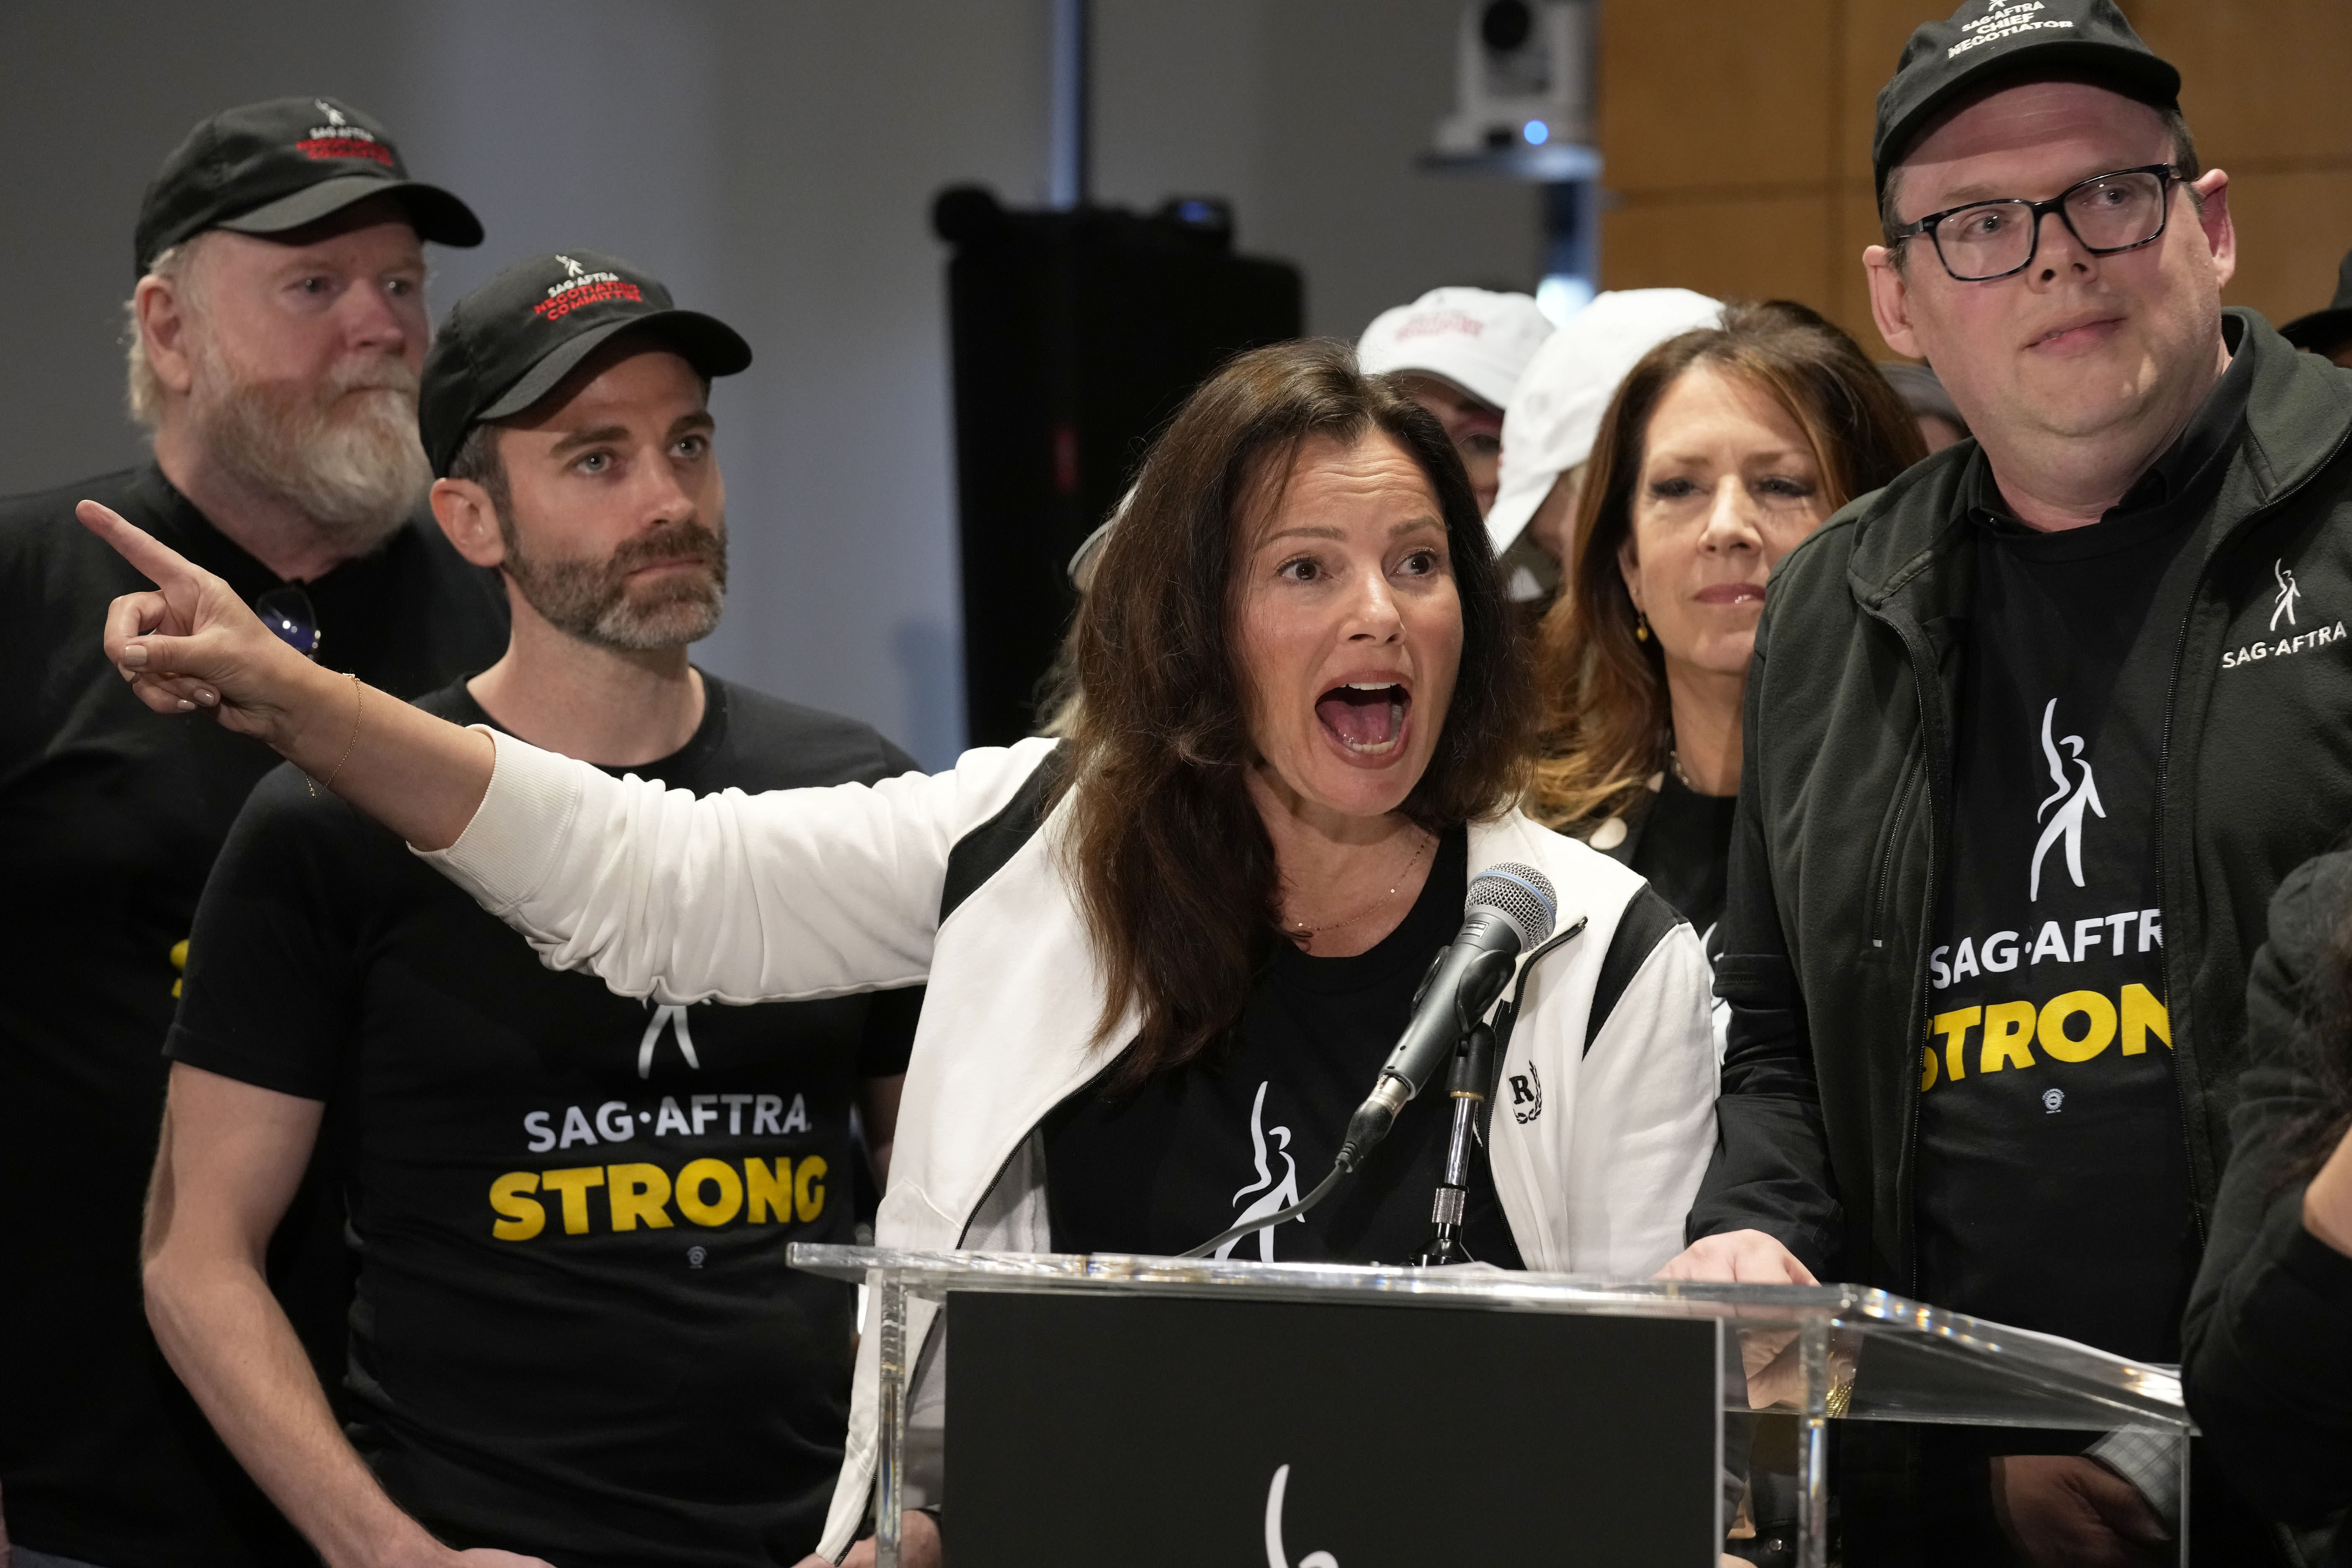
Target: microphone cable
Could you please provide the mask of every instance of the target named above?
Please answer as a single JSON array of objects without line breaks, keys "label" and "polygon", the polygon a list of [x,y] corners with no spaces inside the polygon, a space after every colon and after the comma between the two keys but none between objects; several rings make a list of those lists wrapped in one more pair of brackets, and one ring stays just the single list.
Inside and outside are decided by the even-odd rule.
[{"label": "microphone cable", "polygon": [[1181,1259],[1206,1258],[1228,1243],[1303,1215],[1325,1199],[1346,1174],[1351,1173],[1352,1149],[1343,1149],[1341,1156],[1319,1184],[1297,1202],[1261,1219],[1249,1220],[1231,1227],[1206,1241],[1176,1255]]},{"label": "microphone cable", "polygon": [[[1264,1218],[1240,1223],[1175,1256],[1181,1259],[1204,1258],[1230,1242],[1302,1216],[1326,1199],[1346,1175],[1355,1173],[1362,1160],[1393,1126],[1393,1113],[1382,1117],[1369,1101],[1353,1115],[1330,1172],[1300,1200]],[[1538,944],[1519,968],[1513,994],[1498,1013],[1495,1054],[1499,1061],[1523,1002],[1527,982],[1535,963],[1583,932],[1588,921],[1580,915],[1570,926]]]}]

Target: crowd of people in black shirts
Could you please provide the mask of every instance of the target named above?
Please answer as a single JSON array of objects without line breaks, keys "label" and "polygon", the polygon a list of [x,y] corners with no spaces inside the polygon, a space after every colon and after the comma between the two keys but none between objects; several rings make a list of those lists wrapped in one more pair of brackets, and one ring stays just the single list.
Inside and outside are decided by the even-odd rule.
[{"label": "crowd of people in black shirts", "polygon": [[[1051,732],[928,777],[875,731],[698,670],[726,585],[726,515],[709,394],[752,350],[634,265],[586,248],[519,261],[429,325],[423,246],[482,240],[457,197],[411,178],[386,128],[334,100],[274,100],[208,119],[165,161],[139,214],[127,375],[150,462],[0,506],[0,588],[23,693],[0,730],[8,984],[0,1014],[0,1550],[19,1568],[344,1563],[744,1564],[870,1561],[874,1359],[845,1289],[785,1268],[790,1241],[1164,1254],[1282,1209],[1322,1169],[1481,869],[1533,864],[1586,916],[1580,935],[1527,961],[1496,1115],[1470,1179],[1463,1243],[1503,1268],[1771,1284],[1843,1279],[2184,1370],[2194,1461],[2139,1436],[1855,1425],[1836,1456],[1845,1562],[2036,1563],[2351,1561],[2352,1137],[2352,257],[2335,303],[2284,329],[2220,302],[2237,260],[2226,173],[2201,167],[2169,66],[2103,0],[1973,1],[1915,34],[1881,96],[1872,153],[1885,233],[1863,260],[1889,367],[1806,307],[1651,289],[1601,295],[1557,329],[1525,296],[1444,288],[1374,321],[1359,344],[1286,343],[1235,359],[1184,405],[1071,574],[1083,591]],[[1446,1133],[1426,1096],[1339,1200],[1225,1247],[1244,1259],[1410,1260]],[[920,1442],[905,1479],[911,1561],[941,1562],[950,1503]],[[1731,1555],[1762,1556],[1788,1490],[1759,1436]],[[944,1332],[919,1320],[918,1434],[945,1407]]]}]

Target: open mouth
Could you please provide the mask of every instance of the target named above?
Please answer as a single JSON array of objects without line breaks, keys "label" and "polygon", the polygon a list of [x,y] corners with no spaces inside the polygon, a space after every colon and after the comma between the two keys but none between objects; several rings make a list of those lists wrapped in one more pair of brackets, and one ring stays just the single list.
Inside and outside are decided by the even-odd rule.
[{"label": "open mouth", "polygon": [[1349,752],[1370,758],[1391,753],[1402,742],[1412,700],[1410,691],[1399,684],[1352,682],[1328,690],[1317,700],[1316,712],[1325,730]]}]

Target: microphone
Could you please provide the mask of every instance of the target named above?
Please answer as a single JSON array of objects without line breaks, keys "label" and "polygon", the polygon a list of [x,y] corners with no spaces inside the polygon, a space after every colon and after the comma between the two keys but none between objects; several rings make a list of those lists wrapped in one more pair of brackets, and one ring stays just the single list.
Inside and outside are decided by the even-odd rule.
[{"label": "microphone", "polygon": [[1339,1157],[1339,1165],[1351,1171],[1390,1132],[1400,1111],[1454,1056],[1455,1049],[1507,986],[1518,955],[1548,940],[1558,920],[1558,896],[1543,873],[1524,864],[1508,863],[1486,868],[1470,881],[1463,924],[1455,941],[1439,953],[1417,994],[1412,1016],[1381,1071],[1372,1090],[1349,1121]]},{"label": "microphone", "polygon": [[1287,1221],[1315,1208],[1389,1132],[1398,1114],[1466,1037],[1509,982],[1517,956],[1549,939],[1558,920],[1557,890],[1540,870],[1511,862],[1481,871],[1470,883],[1463,924],[1454,942],[1440,952],[1416,994],[1412,1016],[1384,1066],[1371,1093],[1351,1117],[1332,1168],[1318,1185],[1300,1200],[1271,1215],[1245,1220],[1178,1256],[1187,1258],[1205,1258],[1227,1242]]}]

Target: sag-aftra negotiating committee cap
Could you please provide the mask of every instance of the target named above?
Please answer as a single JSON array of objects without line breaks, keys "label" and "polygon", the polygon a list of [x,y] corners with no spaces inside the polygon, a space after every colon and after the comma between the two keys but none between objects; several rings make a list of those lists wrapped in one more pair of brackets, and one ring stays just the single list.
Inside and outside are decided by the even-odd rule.
[{"label": "sag-aftra negotiating committee cap", "polygon": [[135,235],[136,266],[142,275],[163,251],[214,227],[265,237],[299,229],[366,199],[389,196],[404,207],[421,239],[467,247],[481,242],[483,227],[467,205],[444,189],[410,179],[391,135],[379,121],[352,107],[326,98],[287,98],[232,108],[198,123],[167,158],[143,196]]},{"label": "sag-aftra negotiating committee cap", "polygon": [[1872,158],[1877,188],[1883,192],[1888,174],[1937,115],[1961,97],[2011,76],[2044,75],[2086,80],[2165,110],[2177,107],[2180,73],[2147,47],[2111,0],[1968,0],[1949,18],[1919,26],[1904,47],[1895,73],[1878,95]]},{"label": "sag-aftra negotiating committee cap", "polygon": [[440,327],[424,364],[418,406],[423,446],[436,475],[444,477],[472,426],[520,414],[539,401],[604,342],[622,331],[635,330],[652,334],[708,378],[733,374],[750,366],[752,351],[736,331],[712,316],[675,307],[669,290],[649,273],[607,254],[580,249],[538,257],[509,268],[456,303]]}]

